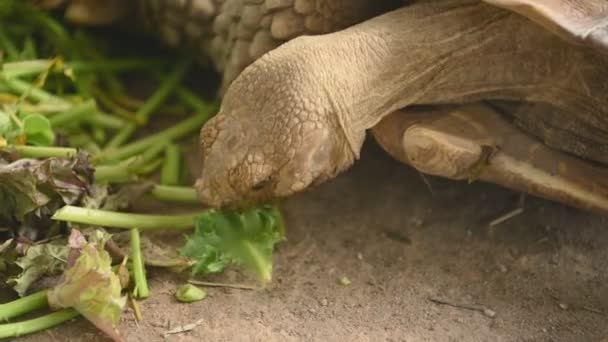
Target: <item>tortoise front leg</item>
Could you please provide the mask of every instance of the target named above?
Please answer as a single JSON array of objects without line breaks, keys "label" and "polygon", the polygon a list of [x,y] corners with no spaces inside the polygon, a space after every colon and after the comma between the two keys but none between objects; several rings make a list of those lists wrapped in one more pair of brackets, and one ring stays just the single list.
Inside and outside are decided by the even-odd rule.
[{"label": "tortoise front leg", "polygon": [[550,148],[516,128],[488,106],[479,104],[472,104],[463,106],[447,107],[431,107],[400,110],[388,116],[372,129],[373,137],[392,156],[424,173],[456,180],[472,180],[477,179],[497,184],[511,189],[598,213],[608,214],[608,168],[596,166],[585,161]]}]

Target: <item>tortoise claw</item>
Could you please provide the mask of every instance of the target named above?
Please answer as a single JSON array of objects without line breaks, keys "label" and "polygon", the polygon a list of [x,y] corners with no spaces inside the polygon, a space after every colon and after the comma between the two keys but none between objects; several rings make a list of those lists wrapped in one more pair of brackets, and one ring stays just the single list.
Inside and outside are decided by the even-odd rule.
[{"label": "tortoise claw", "polygon": [[491,108],[480,104],[473,104],[460,107],[453,107],[406,109],[391,114],[372,129],[373,136],[387,152],[397,159],[408,164],[425,173],[457,180],[473,180],[477,179],[497,184],[512,189],[586,210],[608,214],[608,168],[599,166],[550,148],[534,139],[512,125]]}]

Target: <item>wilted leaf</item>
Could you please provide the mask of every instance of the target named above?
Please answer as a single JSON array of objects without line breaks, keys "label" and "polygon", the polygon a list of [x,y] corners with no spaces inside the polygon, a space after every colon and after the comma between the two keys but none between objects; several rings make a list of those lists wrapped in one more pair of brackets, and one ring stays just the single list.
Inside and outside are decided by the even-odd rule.
[{"label": "wilted leaf", "polygon": [[23,271],[16,277],[9,279],[9,284],[13,285],[13,289],[21,296],[25,295],[29,287],[36,281],[45,276],[51,276],[60,274],[64,270],[67,260],[69,250],[64,239],[60,240],[55,240],[47,243],[28,247],[26,254],[18,258],[15,262]]},{"label": "wilted leaf", "polygon": [[[48,292],[49,305],[53,308],[67,308],[72,307],[105,333],[116,341],[122,341],[117,328],[126,302],[126,296],[121,295],[122,286],[119,278],[113,271],[111,265],[111,258],[104,248],[105,244],[111,236],[107,233],[97,230],[90,235],[87,243],[80,249],[72,249],[71,253],[78,254],[73,264],[66,269],[59,284]],[[77,230],[73,229],[70,238],[70,245],[82,246],[82,234]]]},{"label": "wilted leaf", "polygon": [[8,154],[0,155],[0,213],[0,226],[16,228],[27,221],[30,226],[38,227],[42,223],[51,224],[50,218],[56,209],[67,204],[78,204],[88,192],[93,181],[93,170],[89,163],[88,154],[81,153],[76,156],[68,158],[50,158],[42,160],[20,159],[13,161]]},{"label": "wilted leaf", "polygon": [[253,273],[261,280],[265,282],[270,281],[272,276],[272,255],[275,244],[285,239],[285,232],[282,217],[278,209],[274,207],[267,206],[260,208],[252,209],[244,212],[228,211],[221,212],[212,210],[199,218],[193,235],[189,237],[184,247],[179,250],[181,254],[194,260],[195,263],[192,268],[193,275],[201,275],[219,272],[232,264],[238,265]]},{"label": "wilted leaf", "polygon": [[[142,235],[140,238],[141,251],[145,265],[155,267],[161,267],[170,268],[173,270],[180,271],[192,265],[192,262],[189,258],[179,255],[174,246],[170,245],[164,245],[156,242],[146,235]],[[125,255],[131,255],[129,232],[121,232],[113,235],[113,240],[118,244]]]}]

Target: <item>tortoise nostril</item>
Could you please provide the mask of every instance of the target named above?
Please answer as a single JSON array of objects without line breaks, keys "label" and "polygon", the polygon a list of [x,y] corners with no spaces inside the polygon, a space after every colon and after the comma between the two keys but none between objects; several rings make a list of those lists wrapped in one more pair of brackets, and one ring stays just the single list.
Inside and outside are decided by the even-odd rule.
[{"label": "tortoise nostril", "polygon": [[252,190],[257,191],[261,190],[267,185],[270,183],[270,178],[267,178],[254,184],[251,188]]}]

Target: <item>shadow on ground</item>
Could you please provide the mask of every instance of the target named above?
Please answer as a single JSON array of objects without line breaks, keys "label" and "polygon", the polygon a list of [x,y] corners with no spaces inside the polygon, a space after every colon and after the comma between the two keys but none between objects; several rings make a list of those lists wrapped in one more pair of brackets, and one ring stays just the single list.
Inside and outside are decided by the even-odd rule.
[{"label": "shadow on ground", "polygon": [[[260,292],[225,289],[209,289],[210,296],[202,302],[185,305],[174,301],[173,291],[183,280],[165,272],[151,271],[152,296],[141,304],[145,321],[136,323],[130,310],[125,314],[122,329],[127,341],[161,341],[169,328],[202,320],[193,331],[167,337],[169,341],[595,341],[608,336],[607,316],[608,310],[608,219],[533,198],[526,198],[524,213],[490,229],[486,223],[517,207],[519,195],[491,185],[459,183],[428,177],[428,186],[415,171],[390,159],[370,142],[360,162],[349,172],[311,192],[294,197],[285,204],[289,241],[281,246],[276,256],[275,278],[271,288]],[[78,320],[39,334],[25,337],[19,341],[106,341],[86,321]],[[487,308],[496,314],[436,304],[430,298]],[[226,282],[237,281],[238,274],[230,272],[217,279]],[[338,279],[345,276],[352,282],[349,286],[340,285]]]}]

